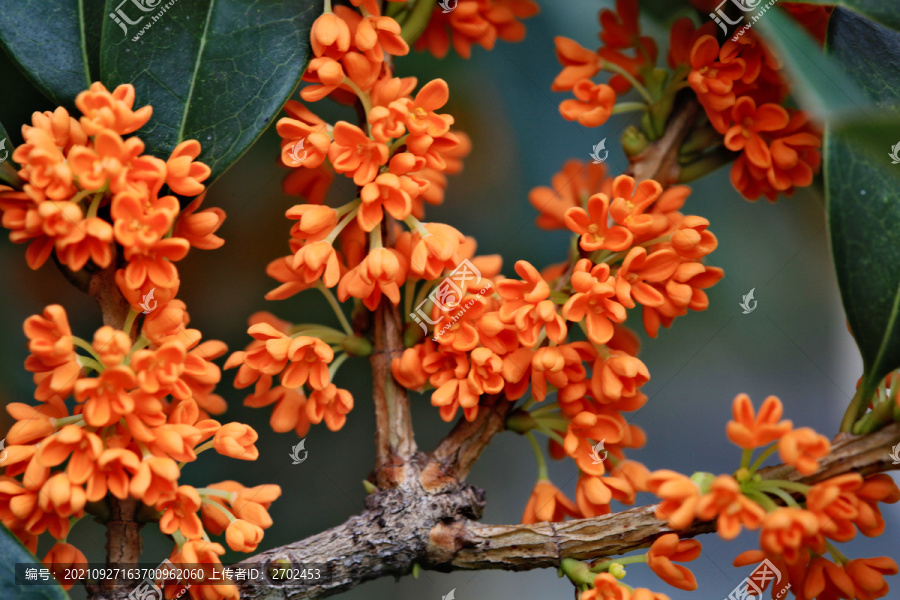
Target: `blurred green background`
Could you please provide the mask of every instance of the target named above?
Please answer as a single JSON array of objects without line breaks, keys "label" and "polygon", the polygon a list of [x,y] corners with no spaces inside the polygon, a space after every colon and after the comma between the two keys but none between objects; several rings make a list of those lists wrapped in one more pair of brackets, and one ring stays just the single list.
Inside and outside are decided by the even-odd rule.
[{"label": "blurred green background", "polygon": [[[731,472],[737,467],[741,451],[727,441],[724,430],[735,394],[746,391],[757,405],[769,394],[779,395],[796,426],[810,426],[830,437],[835,432],[861,372],[861,361],[846,328],[829,254],[821,199],[808,190],[774,204],[745,202],[732,189],[725,169],[696,184],[684,211],[709,218],[720,245],[707,262],[724,268],[727,277],[709,291],[711,309],[682,318],[644,346],[641,356],[653,376],[644,389],[651,401],[628,419],[647,431],[646,447],[629,455],[655,470]],[[502,253],[507,276],[516,260],[525,259],[540,267],[564,259],[567,235],[536,229],[526,195],[534,186],[545,185],[567,159],[588,160],[592,145],[608,137],[610,173],[619,174],[627,164],[617,140],[631,120],[617,117],[595,130],[562,120],[557,107],[564,96],[548,89],[558,69],[552,37],[565,34],[587,47],[597,46],[597,12],[610,2],[570,0],[541,3],[542,14],[527,22],[527,40],[518,44],[499,43],[491,53],[476,48],[472,60],[413,55],[396,60],[398,76],[417,75],[422,82],[439,75],[451,85],[449,112],[474,141],[462,175],[452,178],[444,206],[429,209],[428,220],[448,222],[479,241],[479,254]],[[277,165],[278,137],[271,127],[253,148],[211,188],[204,205],[223,207],[228,217],[219,233],[227,242],[221,250],[205,252],[194,249],[178,266],[182,282],[180,295],[205,339],[221,339],[234,351],[247,344],[246,319],[253,312],[266,309],[295,323],[334,319],[315,290],[280,302],[267,302],[262,295],[276,285],[263,271],[270,260],[286,254],[289,223],[282,213],[296,202],[280,190],[285,170]],[[270,511],[276,525],[267,531],[262,550],[297,540],[338,524],[363,509],[363,480],[373,467],[373,420],[368,363],[359,358],[344,365],[336,382],[353,392],[357,405],[340,433],[314,426],[307,438],[308,460],[294,467],[289,456],[296,435],[272,433],[268,426],[269,410],[243,408],[244,392],[232,389],[233,371],[226,372],[218,391],[230,402],[223,420],[248,422],[261,433],[259,461],[246,463],[206,453],[184,469],[183,482],[197,486],[230,478],[246,484],[277,483],[284,491]],[[21,322],[50,303],[66,307],[75,333],[89,339],[101,322],[94,302],[70,286],[50,262],[36,273],[26,267],[23,248],[3,238],[0,244],[0,269],[11,288],[0,297],[0,401],[31,402],[33,384],[22,366],[27,353]],[[455,587],[457,599],[572,598],[572,586],[552,570],[519,573],[481,572],[444,574],[429,572],[395,581],[389,578],[363,585],[341,596],[347,600],[439,599]],[[537,474],[533,456],[525,440],[509,432],[496,438],[469,478],[488,492],[484,523],[517,523]],[[731,567],[731,560],[743,550],[758,547],[755,533],[745,534],[732,544],[705,535],[702,557],[688,565],[698,577],[699,591],[691,594],[668,587],[646,568],[629,566],[628,584],[666,593],[673,599],[724,598],[750,571]],[[18,129],[34,110],[53,110],[3,55],[0,59],[0,118],[16,144],[21,141]],[[889,533],[877,539],[860,538],[840,547],[849,557],[897,556],[898,506],[885,510]],[[413,397],[418,446],[430,451],[449,429],[425,398]],[[104,561],[103,528],[85,518],[69,537],[94,561]],[[158,563],[172,550],[168,539],[146,527],[142,562]],[[573,495],[577,472],[571,460],[551,464],[552,481]],[[325,119],[354,118],[343,109],[321,102],[311,107]],[[757,310],[745,316],[737,304],[751,288],[756,288]],[[331,190],[336,203],[353,191],[344,186]],[[637,504],[651,504],[654,498],[643,494]],[[225,563],[241,559],[237,553],[228,552]],[[7,431],[10,420],[3,414],[0,429]],[[82,599],[84,589],[76,587],[71,596]]]}]

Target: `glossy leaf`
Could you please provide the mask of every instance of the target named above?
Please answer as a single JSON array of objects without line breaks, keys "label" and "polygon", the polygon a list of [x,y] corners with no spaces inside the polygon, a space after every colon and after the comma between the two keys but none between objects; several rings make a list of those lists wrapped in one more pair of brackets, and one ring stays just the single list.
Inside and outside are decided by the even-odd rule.
[{"label": "glossy leaf", "polygon": [[[863,356],[864,374],[860,392],[842,428],[846,431],[864,410],[868,397],[885,375],[900,366],[900,189],[897,178],[899,165],[894,165],[888,155],[892,145],[900,141],[900,79],[896,76],[900,61],[900,32],[879,25],[845,9],[836,9],[830,25],[829,48],[832,55],[852,74],[856,83],[878,108],[878,120],[867,113],[859,115],[857,125],[847,122],[833,128],[826,137],[825,175],[831,243],[840,290],[849,325]],[[896,140],[883,148],[880,155],[862,151],[857,141],[875,127],[882,127],[881,140]]]},{"label": "glossy leaf", "polygon": [[15,577],[15,563],[36,563],[40,562],[9,530],[5,525],[0,524],[0,598],[14,600],[20,599],[35,600],[68,600],[69,596],[58,584],[22,585],[17,585]]},{"label": "glossy leaf", "polygon": [[799,4],[808,4],[844,7],[872,20],[894,29],[900,30],[900,3],[892,0],[792,0]]},{"label": "glossy leaf", "polygon": [[104,6],[104,0],[22,0],[5,3],[0,11],[0,42],[15,62],[38,88],[53,101],[71,109],[74,105],[74,97],[98,77],[98,56],[100,28]]},{"label": "glossy leaf", "polygon": [[122,83],[131,83],[136,87],[137,105],[152,104],[153,118],[138,134],[146,143],[148,152],[165,159],[180,141],[198,139],[204,148],[199,159],[211,167],[213,173],[208,184],[235,162],[264,131],[297,86],[308,57],[310,26],[323,9],[322,0],[168,0],[107,0],[107,12],[116,16],[105,19],[101,51],[101,76],[109,88]]}]

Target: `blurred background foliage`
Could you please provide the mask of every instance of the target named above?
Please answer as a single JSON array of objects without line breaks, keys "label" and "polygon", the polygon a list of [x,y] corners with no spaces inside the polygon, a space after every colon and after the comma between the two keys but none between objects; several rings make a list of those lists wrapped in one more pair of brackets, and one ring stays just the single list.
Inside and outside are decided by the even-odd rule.
[{"label": "blurred background foliage", "polygon": [[[709,291],[710,309],[681,318],[655,340],[646,339],[638,316],[630,323],[646,340],[640,356],[651,372],[647,405],[628,419],[644,428],[649,442],[629,456],[655,470],[731,472],[739,465],[740,450],[727,441],[724,430],[735,394],[746,391],[757,405],[770,393],[784,400],[787,418],[829,436],[836,432],[863,366],[846,326],[828,249],[822,199],[811,188],[774,204],[746,202],[731,188],[726,168],[697,183],[683,211],[708,218],[720,246],[706,261],[725,269],[725,278]],[[477,238],[479,254],[502,254],[505,274],[512,276],[515,260],[527,260],[540,267],[565,259],[567,234],[538,230],[527,196],[532,187],[546,185],[567,159],[589,160],[590,147],[607,137],[610,174],[620,174],[628,164],[617,140],[631,121],[623,115],[594,130],[562,120],[557,109],[563,96],[548,89],[558,69],[552,37],[565,34],[587,47],[597,46],[597,12],[612,2],[569,0],[541,3],[542,14],[526,22],[527,40],[518,44],[499,43],[491,53],[476,48],[472,60],[416,54],[396,60],[397,75],[418,77],[421,84],[438,75],[449,83],[452,97],[446,109],[474,142],[463,173],[451,179],[445,204],[428,210],[427,220],[446,222]],[[278,164],[278,138],[273,128],[210,189],[203,206],[222,206],[228,216],[219,233],[227,242],[221,250],[193,250],[179,265],[182,298],[203,338],[224,340],[232,351],[247,345],[247,316],[264,309],[293,322],[335,321],[319,292],[311,290],[282,302],[267,302],[262,295],[277,284],[264,273],[268,262],[287,253],[289,223],[283,212],[299,200],[284,195],[280,183],[287,171]],[[288,457],[297,435],[273,433],[268,425],[269,410],[242,407],[245,392],[232,388],[234,371],[225,372],[218,390],[229,402],[229,411],[219,420],[248,422],[260,432],[258,462],[241,462],[208,452],[184,469],[183,482],[197,486],[232,478],[248,486],[276,482],[284,492],[270,512],[276,524],[267,531],[261,550],[296,541],[340,523],[363,508],[364,485],[374,460],[371,382],[367,361],[357,358],[343,366],[336,382],[352,392],[357,405],[340,433],[315,425],[307,437],[308,459],[296,467]],[[0,269],[9,288],[0,297],[0,402],[32,402],[33,384],[22,363],[27,355],[22,320],[55,302],[66,307],[74,333],[89,339],[101,322],[92,299],[71,287],[50,262],[35,273],[26,266],[23,247],[3,239],[0,243]],[[369,582],[341,596],[347,600],[438,599],[455,587],[457,599],[572,598],[572,585],[547,570],[530,572],[421,573],[419,577]],[[536,475],[535,461],[525,439],[508,432],[496,437],[468,480],[487,491],[484,523],[518,523]],[[744,549],[757,547],[756,533],[745,533],[732,544],[704,535],[702,556],[688,566],[696,573],[700,589],[692,593],[669,588],[646,568],[631,566],[626,583],[666,593],[674,600],[725,597],[750,571],[731,567],[731,560]],[[19,128],[35,110],[55,109],[4,56],[0,56],[0,118],[15,144],[22,143]],[[429,452],[449,429],[424,396],[412,396],[419,448]],[[69,536],[93,562],[105,561],[104,528],[85,517]],[[859,538],[841,547],[849,557],[899,556],[895,534],[873,539]],[[142,562],[159,563],[171,550],[171,541],[147,527]],[[551,479],[572,496],[577,474],[573,461],[552,462]],[[355,119],[351,110],[321,101],[311,108],[326,120]],[[753,287],[758,308],[746,316],[737,304]],[[350,185],[332,188],[333,206],[353,199]],[[900,528],[900,506],[885,509],[889,532]],[[648,22],[647,26],[665,49],[665,30]],[[235,562],[244,556],[229,551],[223,562]],[[640,494],[638,505],[654,503],[652,495]],[[9,430],[9,416],[0,415],[0,429]],[[83,588],[75,587],[71,597],[84,598]]]}]

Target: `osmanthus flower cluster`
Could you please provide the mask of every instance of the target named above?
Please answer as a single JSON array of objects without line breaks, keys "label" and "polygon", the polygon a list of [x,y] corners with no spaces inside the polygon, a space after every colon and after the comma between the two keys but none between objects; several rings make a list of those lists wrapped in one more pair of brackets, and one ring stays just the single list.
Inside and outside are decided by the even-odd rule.
[{"label": "osmanthus flower cluster", "polygon": [[[789,590],[798,600],[872,600],[886,596],[890,590],[883,576],[897,574],[898,564],[889,557],[849,559],[833,544],[852,540],[858,531],[869,538],[883,534],[885,526],[878,504],[900,501],[900,490],[889,476],[881,474],[865,478],[854,472],[809,485],[789,480],[763,479],[758,472],[768,457],[777,452],[784,463],[807,475],[818,471],[818,461],[830,452],[829,440],[807,427],[795,428],[790,420],[782,420],[783,408],[778,398],[769,396],[756,413],[748,396],[740,393],[733,402],[733,419],[726,428],[729,439],[744,450],[741,466],[732,476],[697,473],[690,477],[668,470],[659,470],[631,480],[638,491],[648,491],[661,498],[654,514],[672,529],[683,530],[696,521],[715,521],[718,535],[726,540],[734,540],[743,529],[760,530],[759,549],[742,552],[734,561],[735,566],[759,565],[767,559],[781,574],[771,592],[773,599],[784,598]],[[680,539],[675,532],[657,538],[646,553],[589,564],[567,558],[561,568],[582,591],[580,600],[662,598],[617,582],[625,576],[625,565],[645,563],[662,579],[678,589],[695,590],[698,582],[688,568],[672,563],[695,560],[702,550],[698,541]],[[756,580],[765,589],[773,577]],[[754,459],[756,449],[763,449]]]},{"label": "osmanthus flower cluster", "polygon": [[[83,115],[77,120],[64,109],[33,115],[32,124],[23,126],[24,143],[11,156],[20,166],[21,190],[0,188],[0,209],[13,241],[30,243],[26,254],[30,267],[39,268],[53,251],[60,263],[73,271],[115,268],[115,282],[130,308],[120,330],[106,324],[86,339],[73,335],[64,307],[52,304],[23,323],[30,353],[24,367],[34,375],[36,405],[16,402],[6,405],[15,422],[5,439],[7,445],[0,485],[0,520],[34,552],[40,535],[48,533],[58,541],[43,559],[56,572],[70,564],[87,562],[84,553],[66,541],[72,525],[108,499],[138,499],[158,522],[160,530],[174,539],[173,562],[204,563],[210,576],[225,548],[208,538],[222,533],[232,550],[253,551],[272,522],[266,509],[281,493],[275,484],[247,488],[231,480],[200,488],[179,483],[182,468],[210,447],[225,456],[255,461],[257,432],[240,422],[223,424],[211,417],[225,411],[225,401],[213,391],[222,374],[214,361],[228,350],[221,341],[203,341],[200,331],[188,327],[190,319],[184,303],[175,298],[180,282],[174,262],[184,257],[191,246],[214,249],[225,243],[215,233],[226,216],[217,208],[197,212],[210,169],[196,160],[201,146],[193,139],[178,145],[167,161],[142,153],[145,145],[137,136],[121,137],[142,127],[151,116],[151,106],[134,109],[135,91],[129,84],[110,92],[99,82],[77,96],[76,104]],[[237,588],[220,582],[190,588],[195,599],[238,598]],[[197,196],[184,210],[176,196]]]},{"label": "osmanthus flower cluster", "polygon": [[[755,200],[764,195],[773,202],[781,194],[792,195],[796,188],[810,185],[821,164],[821,131],[804,112],[788,105],[790,87],[779,60],[749,28],[719,44],[715,22],[699,14],[700,26],[695,25],[695,20],[685,16],[671,25],[667,58],[668,70],[657,67],[658,48],[654,39],[640,35],[638,0],[617,0],[615,12],[605,8],[600,14],[602,47],[592,52],[569,38],[556,37],[556,52],[564,68],[551,85],[555,91],[571,91],[575,97],[559,104],[563,117],[593,128],[602,125],[616,112],[643,111],[642,129],[629,128],[623,137],[624,150],[631,156],[639,155],[649,142],[660,137],[680,91],[688,87],[704,109],[704,117],[693,127],[680,148],[681,181],[689,181],[731,161],[731,183],[746,199]],[[822,6],[813,12],[796,9],[791,12],[815,30],[822,23]],[[634,89],[642,101],[617,103],[617,97]],[[611,75],[607,83],[597,83],[592,79],[603,70]]]},{"label": "osmanthus flower cluster", "polygon": [[[281,161],[294,170],[285,181],[285,190],[307,200],[287,210],[286,216],[295,222],[290,233],[290,254],[268,264],[267,273],[282,284],[267,294],[267,299],[284,299],[314,287],[324,293],[342,325],[342,330],[309,323],[291,324],[265,312],[251,316],[249,333],[255,339],[246,350],[232,354],[225,367],[239,367],[234,385],[240,388],[255,386],[245,402],[252,406],[275,405],[271,419],[272,429],[305,435],[310,425],[324,422],[330,430],[340,430],[353,406],[352,395],[332,382],[336,371],[348,356],[367,356],[372,351],[364,331],[353,331],[339,304],[350,300],[374,311],[384,298],[397,306],[403,297],[411,304],[418,281],[431,282],[469,258],[487,278],[499,273],[499,260],[494,257],[474,257],[475,243],[447,224],[422,222],[425,204],[443,203],[447,175],[458,173],[471,145],[466,135],[452,129],[454,116],[441,112],[450,97],[447,83],[439,78],[420,85],[414,77],[394,77],[391,58],[410,52],[397,19],[381,14],[377,2],[352,1],[359,9],[329,3],[310,31],[313,56],[302,79],[310,83],[299,94],[307,104],[329,97],[346,105],[358,104],[366,118],[361,126],[345,121],[326,123],[301,102],[289,101],[276,128],[282,139]],[[487,18],[509,39],[520,37],[512,18],[522,0],[479,3],[474,14],[465,1],[454,11],[467,16],[458,26],[472,39],[484,45],[488,42],[474,33]],[[356,198],[334,209],[323,202],[336,173],[351,179],[359,191]],[[463,346],[462,336],[446,335]]]}]

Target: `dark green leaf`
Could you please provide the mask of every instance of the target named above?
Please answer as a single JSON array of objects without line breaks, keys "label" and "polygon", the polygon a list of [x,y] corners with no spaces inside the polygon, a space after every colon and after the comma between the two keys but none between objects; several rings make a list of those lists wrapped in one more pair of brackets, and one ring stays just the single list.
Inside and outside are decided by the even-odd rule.
[{"label": "dark green leaf", "polygon": [[[847,121],[830,129],[826,137],[825,160],[825,177],[831,243],[838,280],[848,321],[862,355],[865,372],[857,406],[849,412],[842,429],[846,430],[864,409],[868,395],[886,374],[900,366],[900,189],[897,182],[900,164],[894,166],[888,155],[892,146],[900,141],[900,80],[896,76],[900,60],[900,33],[863,18],[851,11],[838,8],[832,16],[829,33],[829,48],[832,54],[852,75],[857,84],[878,107],[879,115],[876,119],[867,114],[858,116],[856,125]],[[882,129],[875,144],[885,144],[880,153],[861,152],[856,141],[875,128]]]},{"label": "dark green leaf", "polygon": [[72,109],[75,96],[97,78],[100,23],[103,18],[103,0],[23,0],[18,2],[5,2],[0,13],[0,42],[16,63],[36,86],[54,102]]},{"label": "dark green leaf", "polygon": [[138,9],[135,1],[107,0],[107,11],[121,17],[121,25],[109,17],[104,25],[101,59],[102,80],[111,88],[122,83],[132,83],[136,89],[138,105],[153,105],[153,118],[138,134],[147,144],[148,152],[165,159],[177,144],[188,139],[198,139],[204,148],[200,158],[214,171],[208,185],[243,154],[271,122],[298,84],[308,57],[310,26],[323,9],[322,0],[167,0],[142,0],[148,12]]},{"label": "dark green leaf", "polygon": [[894,0],[791,0],[800,4],[810,4],[832,6],[838,6],[847,8],[893,29],[900,30],[900,4]]},{"label": "dark green leaf", "polygon": [[769,10],[753,25],[753,30],[762,34],[782,60],[792,83],[792,91],[804,109],[813,113],[822,121],[843,117],[857,115],[860,110],[871,104],[870,100],[860,91],[841,63],[825,55],[816,41],[795,21],[780,10]]},{"label": "dark green leaf", "polygon": [[15,578],[15,563],[39,563],[40,561],[26,549],[5,525],[0,524],[0,598],[7,600],[68,600],[70,596],[58,585],[17,585]]}]

